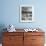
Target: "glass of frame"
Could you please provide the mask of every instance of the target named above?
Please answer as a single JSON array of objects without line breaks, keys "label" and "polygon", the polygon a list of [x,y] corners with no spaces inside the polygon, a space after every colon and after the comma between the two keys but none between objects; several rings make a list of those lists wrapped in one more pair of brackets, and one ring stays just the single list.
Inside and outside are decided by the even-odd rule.
[{"label": "glass of frame", "polygon": [[34,21],[34,7],[31,5],[21,5],[20,8],[20,22],[30,22]]}]

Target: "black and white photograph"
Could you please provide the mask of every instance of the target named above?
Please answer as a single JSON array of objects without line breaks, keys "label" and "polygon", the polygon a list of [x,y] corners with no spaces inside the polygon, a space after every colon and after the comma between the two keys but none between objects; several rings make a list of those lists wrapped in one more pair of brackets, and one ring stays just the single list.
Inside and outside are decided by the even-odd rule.
[{"label": "black and white photograph", "polygon": [[33,21],[34,11],[33,6],[21,5],[20,8],[20,21],[23,22],[32,22]]}]

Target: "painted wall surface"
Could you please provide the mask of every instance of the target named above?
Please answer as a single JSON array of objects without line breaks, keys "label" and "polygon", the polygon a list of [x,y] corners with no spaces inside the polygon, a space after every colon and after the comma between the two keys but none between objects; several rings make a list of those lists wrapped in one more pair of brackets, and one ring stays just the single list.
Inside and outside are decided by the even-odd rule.
[{"label": "painted wall surface", "polygon": [[[46,28],[46,7],[45,3],[46,5],[46,0],[1,0],[0,3],[1,1],[0,5],[1,3],[1,8],[0,21],[0,26],[2,23],[3,27],[5,25],[6,26],[10,24],[12,24],[17,28],[27,28],[31,27],[29,28],[34,27],[38,27],[40,25],[42,27]],[[20,16],[19,12],[20,14],[19,10],[20,11],[19,7],[20,9],[20,5],[33,5],[34,7],[34,9],[35,21],[30,23],[22,23],[19,21],[20,17],[18,16]]]}]

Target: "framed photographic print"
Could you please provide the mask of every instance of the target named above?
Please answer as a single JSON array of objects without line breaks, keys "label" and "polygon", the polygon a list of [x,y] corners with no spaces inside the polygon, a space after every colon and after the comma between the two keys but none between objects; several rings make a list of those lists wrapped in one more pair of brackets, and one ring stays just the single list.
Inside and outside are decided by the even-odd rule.
[{"label": "framed photographic print", "polygon": [[30,22],[34,21],[34,7],[31,5],[21,5],[20,8],[20,22]]}]

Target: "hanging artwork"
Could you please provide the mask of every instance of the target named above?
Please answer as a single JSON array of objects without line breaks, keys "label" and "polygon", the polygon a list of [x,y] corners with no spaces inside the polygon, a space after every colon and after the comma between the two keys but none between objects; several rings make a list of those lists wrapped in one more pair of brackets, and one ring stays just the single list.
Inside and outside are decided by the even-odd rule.
[{"label": "hanging artwork", "polygon": [[32,22],[34,19],[34,7],[30,5],[21,5],[20,8],[20,22]]}]

